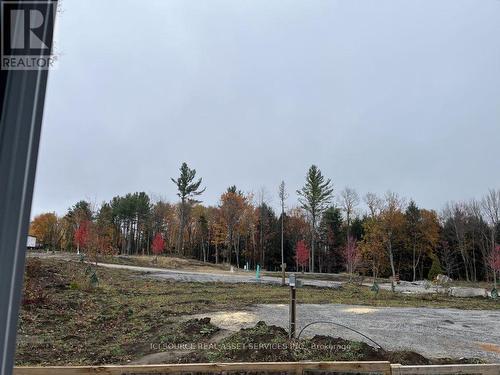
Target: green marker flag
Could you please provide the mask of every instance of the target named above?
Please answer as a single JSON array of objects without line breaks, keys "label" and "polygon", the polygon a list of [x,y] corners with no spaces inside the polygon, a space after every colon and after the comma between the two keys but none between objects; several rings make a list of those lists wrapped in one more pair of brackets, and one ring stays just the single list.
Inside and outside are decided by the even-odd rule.
[{"label": "green marker flag", "polygon": [[491,298],[493,299],[497,299],[498,297],[498,290],[495,288],[493,288],[491,292]]}]

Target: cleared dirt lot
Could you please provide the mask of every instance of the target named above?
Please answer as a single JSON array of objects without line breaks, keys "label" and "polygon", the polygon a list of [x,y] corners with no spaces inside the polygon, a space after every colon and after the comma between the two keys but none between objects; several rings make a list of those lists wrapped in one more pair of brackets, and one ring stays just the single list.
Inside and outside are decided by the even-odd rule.
[{"label": "cleared dirt lot", "polygon": [[[183,282],[201,282],[244,283],[255,283],[281,285],[281,277],[265,276],[256,279],[254,271],[249,271],[235,270],[234,272],[226,271],[218,267],[211,267],[197,268],[181,263],[182,269],[167,268],[144,265],[134,265],[100,262],[99,266],[108,268],[119,269],[141,272],[147,272],[149,277],[159,279]],[[338,281],[307,279],[303,279],[303,285],[314,286],[328,288],[339,288],[343,283]],[[30,253],[30,257],[50,258],[70,260],[79,260],[75,254],[61,253],[52,254],[48,253]],[[197,266],[204,263],[194,261]]]},{"label": "cleared dirt lot", "polygon": [[[412,350],[430,358],[460,357],[479,358],[492,362],[500,362],[500,312],[489,310],[469,310],[422,308],[377,307],[353,305],[321,304],[302,304],[297,306],[299,330],[308,323],[322,320],[336,322],[360,331],[382,345],[385,349],[396,350]],[[239,311],[220,312],[201,315],[210,317],[216,326],[233,331],[253,326],[257,321],[288,328],[288,306],[283,304],[266,304]],[[343,328],[325,324],[308,327],[303,334],[307,336],[320,335],[329,335],[354,340],[367,341],[358,335]]]},{"label": "cleared dirt lot", "polygon": [[[106,268],[125,269],[133,271],[148,272],[150,277],[159,279],[163,279],[182,282],[203,282],[244,283],[281,284],[281,279],[276,277],[262,276],[257,280],[253,272],[242,273],[220,272],[219,273],[213,272],[210,273],[202,272],[164,269],[151,267],[142,267],[117,264],[108,264],[100,263],[99,265]],[[342,282],[329,281],[323,280],[310,280],[304,279],[302,285],[314,286],[328,288],[337,288],[341,286]]]},{"label": "cleared dirt lot", "polygon": [[[183,282],[196,282],[253,283],[281,285],[281,274],[274,272],[263,271],[259,279],[255,278],[255,271],[245,271],[234,268],[234,272],[229,272],[229,265],[204,263],[200,261],[182,258],[170,257],[159,257],[156,264],[152,264],[153,258],[146,256],[113,256],[105,258],[99,265],[105,267],[150,273],[149,276],[160,279]],[[346,274],[299,273],[298,277],[302,280],[302,285],[336,289],[350,280]],[[448,294],[447,288],[436,286],[425,287],[423,282],[413,282],[403,281],[395,286],[395,292],[412,295],[438,294]],[[460,289],[455,295],[463,294],[463,289],[468,289],[468,294],[461,296],[482,296],[491,295],[488,285],[481,286],[466,284],[451,289]],[[78,261],[80,257],[73,253],[58,252],[54,254],[45,252],[29,252],[28,257],[53,258]],[[379,286],[382,290],[392,291],[391,283],[384,279],[380,279]],[[366,277],[363,286],[371,287],[372,281]],[[471,290],[475,293],[470,294]]]},{"label": "cleared dirt lot", "polygon": [[[135,273],[129,266],[125,269],[98,267],[99,284],[92,286],[89,281],[88,265],[74,260],[44,257],[28,259],[18,333],[17,364],[32,365],[127,363],[153,353],[149,344],[159,342],[178,343],[212,339],[205,326],[193,331],[180,324],[186,319],[191,319],[196,315],[213,317],[216,325],[233,331],[253,326],[261,319],[272,325],[287,326],[288,315],[289,288],[266,283],[234,282],[181,282],[161,277],[153,277],[141,267]],[[431,358],[452,357],[455,361],[459,356],[476,357],[498,362],[498,345],[500,341],[497,323],[500,317],[500,304],[496,301],[480,298],[459,299],[441,295],[409,295],[382,290],[377,294],[360,285],[345,284],[339,289],[306,286],[297,290],[298,301],[305,303],[298,306],[299,324],[303,325],[316,320],[336,321],[362,331],[388,349],[412,349]],[[305,333],[311,335],[317,333],[357,340],[361,338],[327,326],[315,326]],[[195,272],[175,272],[191,277]]]}]

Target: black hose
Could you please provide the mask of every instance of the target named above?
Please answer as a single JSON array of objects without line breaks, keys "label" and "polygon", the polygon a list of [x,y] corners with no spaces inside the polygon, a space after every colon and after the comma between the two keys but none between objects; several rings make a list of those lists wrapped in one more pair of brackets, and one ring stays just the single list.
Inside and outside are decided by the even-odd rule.
[{"label": "black hose", "polygon": [[364,334],[356,330],[344,325],[338,323],[327,321],[317,321],[315,322],[309,323],[302,328],[297,337],[297,339],[300,339],[300,337],[303,331],[310,326],[316,324],[330,324],[342,327],[358,334],[365,338],[374,344],[383,351],[385,352],[385,349],[379,344]]}]

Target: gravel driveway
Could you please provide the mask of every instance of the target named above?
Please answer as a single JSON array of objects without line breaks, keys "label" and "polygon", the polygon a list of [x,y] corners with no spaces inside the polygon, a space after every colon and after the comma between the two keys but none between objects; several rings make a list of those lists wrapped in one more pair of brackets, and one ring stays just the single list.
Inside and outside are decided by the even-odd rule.
[{"label": "gravel driveway", "polygon": [[[297,309],[298,332],[307,323],[322,320],[331,321],[348,326],[361,332],[389,350],[412,350],[430,358],[450,358],[471,357],[481,358],[490,362],[500,362],[500,312],[491,310],[472,310],[416,308],[373,307],[354,305],[312,304],[298,304]],[[262,320],[269,324],[281,326],[288,329],[288,306],[281,304],[255,306],[247,310],[215,313],[199,315],[211,317],[214,324],[222,328],[234,331],[255,325],[258,321]],[[360,336],[343,328],[325,324],[317,324],[306,329],[302,335],[309,337],[317,334],[339,336],[348,339],[368,341]]]},{"label": "gravel driveway", "polygon": [[[243,273],[243,272],[234,273],[221,271],[212,273],[168,269],[149,267],[99,263],[99,266],[110,268],[123,269],[142,272],[148,272],[148,277],[178,281],[183,282],[213,282],[236,283],[250,283],[281,284],[281,278],[277,277],[262,276],[257,280],[254,272]],[[341,282],[321,280],[314,280],[304,279],[303,284],[305,285],[332,288],[339,288],[342,284]]]}]

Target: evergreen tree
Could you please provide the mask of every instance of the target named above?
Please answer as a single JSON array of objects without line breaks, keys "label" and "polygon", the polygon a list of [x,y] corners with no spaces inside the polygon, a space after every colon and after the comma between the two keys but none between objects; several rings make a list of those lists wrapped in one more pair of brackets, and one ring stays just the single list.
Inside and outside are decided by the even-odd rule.
[{"label": "evergreen tree", "polygon": [[331,180],[324,177],[318,167],[313,164],[309,169],[306,178],[306,182],[302,189],[297,191],[302,208],[306,210],[310,215],[311,231],[311,265],[310,272],[315,272],[315,253],[316,231],[317,223],[321,216],[322,212],[326,209],[332,198],[333,189],[331,185]]},{"label": "evergreen tree", "polygon": [[202,182],[202,177],[195,181],[196,173],[196,169],[190,169],[185,161],[180,168],[180,175],[177,179],[171,178],[172,182],[177,186],[178,192],[177,194],[181,200],[179,214],[180,212],[180,225],[177,246],[177,251],[184,254],[184,230],[186,222],[186,215],[187,209],[196,203],[202,202],[194,198],[200,195],[206,190],[204,188],[200,190],[200,186]]},{"label": "evergreen tree", "polygon": [[428,279],[430,280],[434,280],[437,276],[438,275],[443,273],[440,263],[439,259],[437,256],[433,256],[432,259],[432,265],[428,273]]}]

